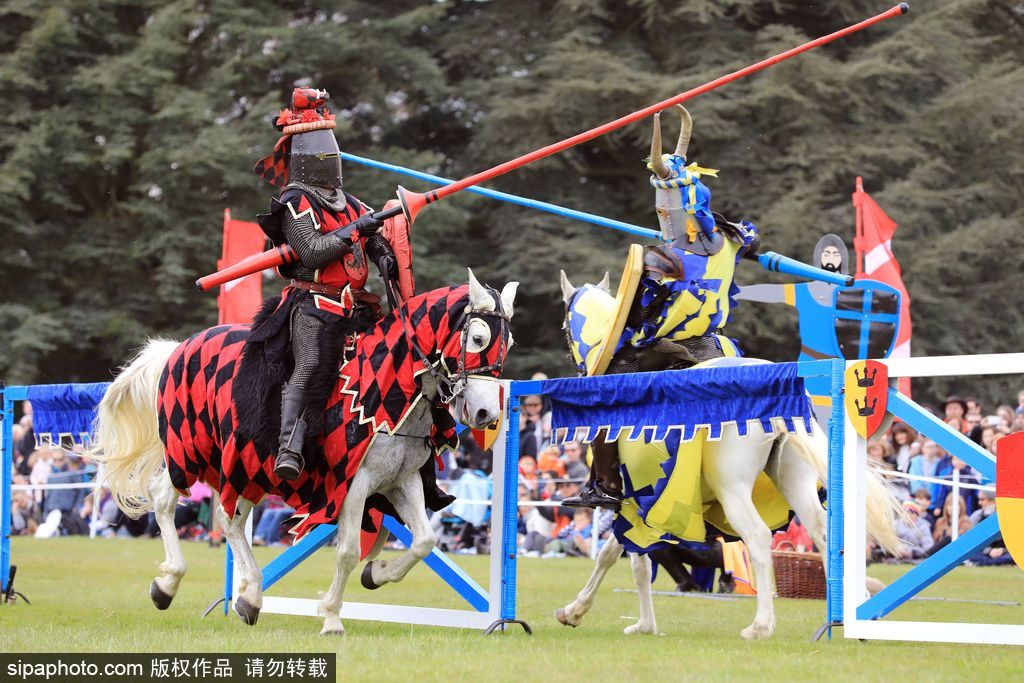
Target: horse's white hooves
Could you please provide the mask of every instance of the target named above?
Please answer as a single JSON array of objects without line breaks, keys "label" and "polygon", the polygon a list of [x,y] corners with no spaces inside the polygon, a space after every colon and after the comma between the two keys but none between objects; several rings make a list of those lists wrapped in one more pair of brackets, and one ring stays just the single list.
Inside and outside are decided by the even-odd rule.
[{"label": "horse's white hooves", "polygon": [[741,631],[741,636],[743,639],[750,640],[764,639],[769,637],[772,635],[771,631],[761,627],[751,626]]},{"label": "horse's white hooves", "polygon": [[345,628],[339,624],[335,626],[333,625],[329,627],[325,625],[319,634],[322,636],[345,636]]},{"label": "horse's white hooves", "polygon": [[555,617],[562,625],[569,626],[575,628],[578,624],[571,623],[567,617],[565,608],[558,608],[555,612]]},{"label": "horse's white hooves", "polygon": [[640,624],[634,624],[624,629],[624,633],[627,635],[632,635],[636,634],[641,635],[656,635],[656,627],[647,627]]}]

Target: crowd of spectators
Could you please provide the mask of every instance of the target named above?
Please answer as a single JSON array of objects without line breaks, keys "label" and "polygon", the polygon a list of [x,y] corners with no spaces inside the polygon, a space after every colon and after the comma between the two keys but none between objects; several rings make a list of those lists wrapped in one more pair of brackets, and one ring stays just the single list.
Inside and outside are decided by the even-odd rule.
[{"label": "crowd of spectators", "polygon": [[[868,459],[885,472],[902,500],[905,517],[897,521],[897,532],[907,546],[899,558],[886,557],[876,550],[872,552],[876,558],[888,561],[917,561],[933,554],[995,512],[994,484],[963,461],[947,452],[936,442],[921,435],[904,423],[897,422],[884,434],[868,442]],[[1024,431],[1024,390],[1018,394],[1016,407],[1005,403],[989,414],[977,399],[950,396],[933,411],[946,424],[995,456],[998,441],[1010,433]],[[967,560],[971,565],[996,565],[1013,563],[1000,537]]]},{"label": "crowd of spectators", "polygon": [[[98,469],[90,462],[83,446],[67,440],[38,443],[33,428],[31,403],[25,400],[21,405],[21,416],[12,427],[12,483],[16,488],[12,493],[12,534],[42,537],[95,534],[102,536],[158,536],[160,532],[152,513],[139,519],[131,519],[119,509],[109,491],[103,487],[96,493],[92,485]],[[210,507],[211,491],[204,483],[192,488],[190,496],[182,497],[174,515],[179,537],[202,539],[207,538],[211,518]]]},{"label": "crowd of spectators", "polygon": [[[519,551],[525,555],[543,557],[590,556],[595,541],[598,548],[609,537],[613,514],[599,514],[595,530],[594,511],[563,508],[558,504],[561,500],[576,494],[589,477],[586,446],[577,441],[557,442],[552,432],[550,402],[542,395],[525,396],[521,401],[520,419],[519,484]],[[547,379],[543,374],[537,374],[531,379]]]}]

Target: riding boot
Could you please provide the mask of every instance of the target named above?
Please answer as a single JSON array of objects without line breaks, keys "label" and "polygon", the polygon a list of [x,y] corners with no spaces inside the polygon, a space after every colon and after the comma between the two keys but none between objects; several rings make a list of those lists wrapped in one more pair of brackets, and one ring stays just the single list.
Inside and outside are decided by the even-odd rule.
[{"label": "riding boot", "polygon": [[619,466],[618,447],[616,442],[606,442],[603,435],[592,441],[593,464],[588,487],[575,496],[565,498],[560,504],[566,507],[581,507],[594,508],[599,507],[616,512],[620,510],[622,499],[622,482]]},{"label": "riding boot", "polygon": [[438,485],[436,477],[435,462],[434,458],[430,457],[419,471],[423,483],[424,495],[426,507],[436,512],[438,512],[446,508],[456,500],[456,496],[445,493]]},{"label": "riding boot", "polygon": [[307,427],[303,416],[307,403],[305,393],[297,387],[287,384],[282,388],[282,398],[280,443],[274,469],[275,476],[287,481],[296,479],[301,475],[305,464],[302,453]]}]

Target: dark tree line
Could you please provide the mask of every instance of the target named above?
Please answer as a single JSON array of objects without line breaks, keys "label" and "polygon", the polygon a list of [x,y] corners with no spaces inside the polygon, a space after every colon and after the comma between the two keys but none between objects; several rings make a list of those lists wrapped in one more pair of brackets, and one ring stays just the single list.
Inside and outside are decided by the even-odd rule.
[{"label": "dark tree line", "polygon": [[[299,78],[329,90],[340,121],[338,137],[345,150],[452,177],[464,176],[611,119],[889,7],[888,0],[825,2],[749,0],[498,2],[332,2],[12,0],[0,5],[0,93],[5,131],[0,140],[0,376],[15,382],[101,380],[149,335],[179,337],[216,321],[215,298],[195,293],[192,280],[212,270],[220,249],[220,215],[226,205],[241,219],[264,209],[272,190],[252,176],[251,167],[277,140],[269,122]],[[912,12],[690,102],[696,123],[690,158],[722,172],[711,182],[716,210],[757,222],[769,248],[806,260],[817,237],[829,230],[853,238],[851,194],[855,175],[901,225],[894,246],[914,301],[915,354],[1020,351],[1024,313],[1016,298],[1021,285],[1024,100],[1024,15],[1017,4],[992,0],[918,1]],[[493,284],[521,280],[512,373],[566,373],[556,272],[563,266],[576,282],[620,271],[628,236],[464,194],[423,211],[413,233],[421,289],[462,280],[467,265]],[[650,125],[634,125],[500,178],[491,187],[653,227],[657,226],[645,168]],[[782,360],[796,356],[795,316],[784,310],[744,305],[729,330],[751,354]],[[371,205],[382,206],[399,182],[419,191],[427,186],[347,164],[346,187]],[[748,263],[738,275],[743,283],[771,278]],[[984,390],[993,398],[1009,390],[992,381]],[[664,117],[669,138],[676,122]]]}]

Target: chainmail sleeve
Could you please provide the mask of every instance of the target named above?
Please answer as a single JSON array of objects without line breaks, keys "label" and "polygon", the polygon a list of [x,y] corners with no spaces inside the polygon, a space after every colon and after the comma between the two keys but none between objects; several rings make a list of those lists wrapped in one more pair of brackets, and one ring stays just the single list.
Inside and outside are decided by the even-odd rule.
[{"label": "chainmail sleeve", "polygon": [[339,259],[344,255],[352,251],[352,245],[336,231],[325,234],[318,232],[311,210],[295,216],[287,211],[281,223],[287,243],[297,252],[302,267],[313,270],[323,268]]}]

